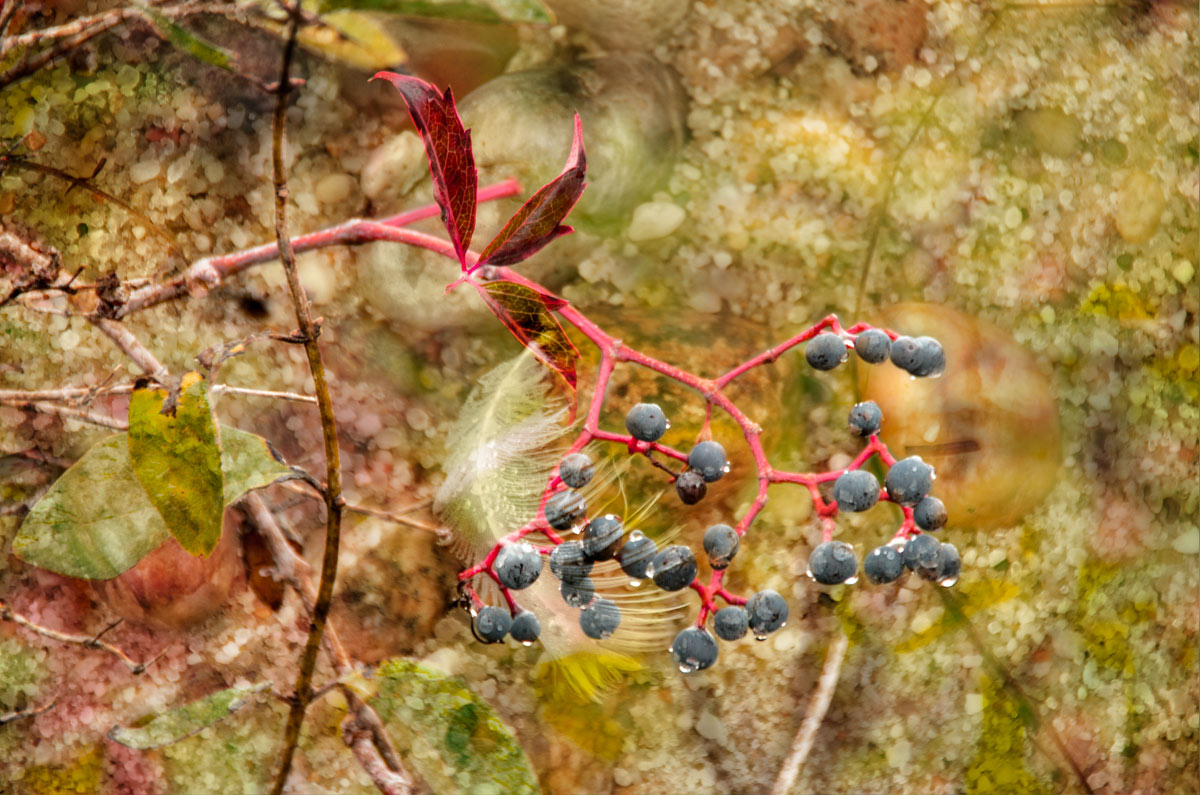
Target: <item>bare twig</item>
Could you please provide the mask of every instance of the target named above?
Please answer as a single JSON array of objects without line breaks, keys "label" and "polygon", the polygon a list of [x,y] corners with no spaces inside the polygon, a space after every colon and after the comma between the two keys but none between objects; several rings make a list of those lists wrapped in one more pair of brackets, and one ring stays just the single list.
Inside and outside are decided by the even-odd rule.
[{"label": "bare twig", "polygon": [[118,648],[100,639],[100,636],[109,630],[111,626],[102,631],[99,635],[76,635],[60,632],[40,625],[13,611],[6,602],[0,599],[0,620],[14,623],[36,634],[62,642],[78,645],[88,648],[103,650],[117,657],[135,675],[140,675],[151,665],[165,654],[165,650],[148,661],[140,662],[135,661]]},{"label": "bare twig", "polygon": [[37,715],[45,712],[52,708],[57,702],[58,699],[56,695],[53,699],[42,705],[12,712],[5,714],[0,714],[0,726]]},{"label": "bare twig", "polygon": [[148,376],[161,384],[165,383],[169,373],[166,367],[120,322],[107,318],[89,315],[88,320],[99,329],[113,340],[122,351]]},{"label": "bare twig", "polygon": [[838,681],[843,660],[849,644],[848,637],[839,630],[829,646],[817,689],[813,695],[806,715],[772,790],[772,795],[786,795],[792,787],[814,743],[816,736],[833,696]]},{"label": "bare twig", "polygon": [[103,414],[88,411],[84,409],[61,405],[49,402],[4,399],[0,396],[0,403],[11,406],[65,417],[116,430],[123,431],[129,429],[126,421]]},{"label": "bare twig", "polygon": [[[398,511],[389,511],[348,502],[343,502],[344,511],[380,518],[437,535],[442,535],[444,530],[438,526],[416,519],[410,518],[405,514],[429,507],[433,503],[429,500],[416,503]],[[287,482],[279,484],[284,488],[299,494],[314,496],[311,490],[305,488],[305,484],[314,489],[314,484],[310,483],[303,484],[299,482]],[[317,489],[317,496],[323,496],[323,490]]]},{"label": "bare twig", "polygon": [[[88,401],[96,396],[115,396],[129,394],[135,389],[133,384],[123,384],[109,387],[92,388],[88,387],[74,387],[46,390],[0,390],[0,404],[17,405],[23,401],[41,401],[58,402]],[[210,391],[215,394],[226,394],[250,397],[258,397],[313,404],[317,403],[316,397],[289,392],[238,387],[225,384],[214,384]]]}]

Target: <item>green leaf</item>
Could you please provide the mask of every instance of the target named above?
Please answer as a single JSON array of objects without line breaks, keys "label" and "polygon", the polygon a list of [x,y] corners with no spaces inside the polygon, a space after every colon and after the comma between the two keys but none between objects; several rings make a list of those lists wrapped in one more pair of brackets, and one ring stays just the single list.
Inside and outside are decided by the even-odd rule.
[{"label": "green leaf", "polygon": [[207,396],[207,382],[195,372],[183,377],[177,401],[172,405],[164,389],[136,388],[130,397],[128,442],[133,472],[166,523],[168,530],[190,554],[208,556],[216,546],[221,536],[223,506],[223,476],[215,424]]},{"label": "green leaf", "polygon": [[223,719],[245,705],[250,696],[263,691],[269,687],[270,682],[262,682],[254,685],[224,689],[199,700],[159,715],[143,725],[134,728],[115,726],[107,733],[109,738],[125,746],[140,750],[154,749],[180,741]]},{"label": "green leaf", "polygon": [[172,45],[201,61],[220,68],[232,71],[231,55],[226,51],[207,41],[198,37],[155,9],[143,6],[138,9],[162,37]]},{"label": "green leaf", "polygon": [[363,11],[375,11],[415,17],[452,19],[491,23],[505,22],[522,23],[553,24],[554,16],[540,0],[322,0],[320,7],[322,12],[344,9]]},{"label": "green leaf", "polygon": [[436,672],[409,660],[396,659],[385,662],[377,672],[378,692],[371,702],[380,715],[399,751],[417,770],[434,792],[491,793],[535,793],[540,792],[536,776],[512,733],[489,705],[469,690],[463,680]]},{"label": "green leaf", "polygon": [[[134,475],[130,461],[127,433],[119,433],[94,445],[47,490],[25,519],[13,544],[13,553],[29,563],[64,575],[92,579],[110,579],[126,571],[170,536],[167,526]],[[291,469],[275,458],[263,437],[227,427],[222,428],[221,466],[224,474],[223,504],[229,505],[248,491],[294,476]]]},{"label": "green leaf", "polygon": [[365,14],[352,11],[337,11],[321,16],[322,25],[302,28],[297,41],[307,49],[329,58],[368,71],[392,68],[407,62],[407,55],[375,19]]}]

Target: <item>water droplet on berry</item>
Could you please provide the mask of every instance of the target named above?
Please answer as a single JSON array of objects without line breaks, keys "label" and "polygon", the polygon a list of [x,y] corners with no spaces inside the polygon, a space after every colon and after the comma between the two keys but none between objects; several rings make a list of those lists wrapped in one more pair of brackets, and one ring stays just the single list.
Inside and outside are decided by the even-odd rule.
[{"label": "water droplet on berry", "polygon": [[639,587],[642,581],[635,579],[630,579],[628,582],[628,587],[632,589]]},{"label": "water droplet on berry", "polygon": [[697,670],[697,666],[693,664],[689,663],[681,663],[678,667],[681,673],[687,674],[691,673]]},{"label": "water droplet on berry", "polygon": [[810,579],[814,579],[815,581],[815,578],[812,571],[810,567],[806,567],[805,573],[808,578]]},{"label": "water droplet on berry", "polygon": [[853,576],[844,581],[844,584],[848,585],[852,585],[856,584],[859,580],[858,576]]},{"label": "water droplet on berry", "polygon": [[766,633],[761,634],[755,633],[755,639],[761,642],[767,640],[768,636]]},{"label": "water droplet on berry", "polygon": [[523,641],[522,640],[521,645],[525,647],[528,647],[533,645],[533,641]]},{"label": "water droplet on berry", "polygon": [[939,585],[943,587],[953,587],[958,581],[958,577],[948,577],[939,581]]}]

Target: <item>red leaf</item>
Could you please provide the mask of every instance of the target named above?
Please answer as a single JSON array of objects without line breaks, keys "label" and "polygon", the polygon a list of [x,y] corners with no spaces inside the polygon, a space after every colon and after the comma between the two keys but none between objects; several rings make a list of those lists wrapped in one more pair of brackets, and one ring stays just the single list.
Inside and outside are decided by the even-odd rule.
[{"label": "red leaf", "polygon": [[579,353],[552,312],[565,305],[566,301],[513,282],[500,280],[480,284],[472,282],[488,307],[520,342],[561,379],[567,387],[573,402],[577,386],[576,360]]},{"label": "red leaf", "polygon": [[580,119],[577,113],[574,120],[574,133],[571,151],[566,164],[560,175],[537,191],[517,212],[482,252],[476,267],[486,264],[509,265],[530,257],[552,240],[573,230],[561,223],[575,205],[585,187],[586,160]]},{"label": "red leaf", "polygon": [[425,145],[430,171],[433,179],[434,197],[441,209],[441,215],[463,269],[466,270],[466,255],[476,223],[476,200],[478,176],[473,157],[469,131],[465,130],[456,109],[450,87],[441,96],[434,86],[418,78],[382,71],[373,77],[389,80],[400,92],[415,126]]}]

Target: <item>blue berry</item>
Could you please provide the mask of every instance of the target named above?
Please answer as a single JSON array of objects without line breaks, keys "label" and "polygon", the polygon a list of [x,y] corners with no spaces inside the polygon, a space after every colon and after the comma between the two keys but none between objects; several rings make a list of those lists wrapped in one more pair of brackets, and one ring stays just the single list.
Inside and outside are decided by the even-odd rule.
[{"label": "blue berry", "polygon": [[629,410],[625,418],[625,424],[628,431],[634,438],[646,442],[653,442],[661,438],[669,426],[668,422],[661,408],[657,404],[645,403],[639,403]]},{"label": "blue berry", "polygon": [[864,362],[871,364],[879,364],[888,359],[891,346],[891,340],[885,332],[877,329],[869,329],[858,334],[855,343],[855,348],[858,355]]},{"label": "blue berry", "polygon": [[579,622],[583,631],[588,637],[599,640],[607,639],[615,632],[621,621],[620,609],[612,600],[600,598],[595,600],[581,612]]},{"label": "blue berry", "polygon": [[788,607],[782,596],[773,590],[763,590],[750,597],[745,606],[745,610],[748,616],[748,626],[755,636],[761,638],[783,626],[788,618]]},{"label": "blue berry", "polygon": [[810,340],[806,346],[805,355],[807,363],[816,370],[828,371],[834,369],[846,359],[848,354],[844,341],[839,335],[828,332],[822,332]]},{"label": "blue berry", "polygon": [[493,564],[493,570],[502,584],[508,588],[516,590],[523,589],[533,584],[540,575],[542,568],[541,556],[536,548],[527,542],[518,542],[505,545],[499,552]]},{"label": "blue berry", "polygon": [[725,569],[739,550],[740,539],[736,531],[730,526],[723,524],[716,524],[709,527],[703,539],[703,546],[713,569]]},{"label": "blue berry", "polygon": [[948,519],[946,508],[941,500],[932,496],[925,496],[914,506],[913,517],[917,526],[925,531],[935,531],[945,526]]},{"label": "blue berry", "polygon": [[506,609],[493,606],[486,606],[480,609],[474,620],[475,633],[483,642],[494,643],[502,641],[508,633],[512,624],[512,617]]},{"label": "blue berry", "polygon": [[937,579],[940,584],[948,587],[956,583],[961,573],[962,561],[958,550],[950,543],[942,543],[943,562]]},{"label": "blue berry", "polygon": [[574,580],[563,580],[560,585],[560,594],[566,604],[573,608],[582,608],[592,603],[595,597],[595,588],[591,579],[587,577]]},{"label": "blue berry", "polygon": [[906,336],[901,336],[892,341],[890,349],[890,357],[893,364],[902,369],[911,373],[916,366],[920,358],[919,350],[920,346],[916,339]]},{"label": "blue berry", "polygon": [[694,555],[690,548],[680,545],[670,545],[656,554],[647,570],[657,586],[668,591],[678,591],[688,586],[693,580],[698,572],[698,566]]},{"label": "blue berry", "polygon": [[545,508],[546,519],[552,528],[559,530],[567,530],[586,515],[587,509],[586,501],[578,492],[567,490],[552,495],[547,501]]},{"label": "blue berry", "polygon": [[946,363],[945,354],[941,344],[936,339],[929,337],[919,337],[916,341],[918,345],[917,353],[913,367],[908,371],[913,375],[919,377],[928,377],[940,375],[944,371]]},{"label": "blue berry", "polygon": [[837,541],[828,541],[817,545],[810,557],[808,567],[812,577],[816,582],[826,585],[835,585],[843,583],[855,576],[858,568],[858,563],[852,547],[848,543]]},{"label": "blue berry", "polygon": [[901,505],[915,505],[927,495],[932,486],[934,470],[918,456],[911,456],[896,462],[891,466],[885,478],[885,487],[891,500]]},{"label": "blue berry", "polygon": [[681,672],[689,673],[710,668],[715,662],[718,655],[718,648],[715,639],[704,629],[697,627],[690,627],[679,632],[673,641],[670,649],[676,660]]},{"label": "blue berry", "polygon": [[594,473],[593,463],[589,457],[582,453],[575,453],[564,458],[559,467],[559,476],[566,485],[575,489],[584,487],[592,480]]},{"label": "blue berry", "polygon": [[868,580],[876,584],[884,584],[893,582],[898,579],[904,570],[904,566],[902,554],[896,547],[889,545],[881,545],[867,555],[863,562],[863,571]]},{"label": "blue berry", "polygon": [[613,514],[605,514],[588,522],[583,529],[583,536],[582,541],[585,554],[593,560],[607,560],[613,557],[620,543],[624,531],[620,517]]},{"label": "blue berry", "polygon": [[647,578],[647,568],[658,551],[656,543],[651,539],[647,537],[639,530],[633,530],[616,556],[625,574],[634,579],[639,580]]},{"label": "blue berry", "polygon": [[880,431],[883,418],[881,408],[873,401],[865,401],[854,406],[849,413],[849,425],[860,437],[868,437],[876,434]]},{"label": "blue berry", "polygon": [[530,644],[536,641],[540,635],[541,628],[539,620],[535,614],[527,610],[519,613],[512,621],[509,633],[513,640],[526,644]]},{"label": "blue berry", "polygon": [[718,443],[714,441],[702,441],[695,446],[689,454],[687,463],[689,468],[700,473],[706,483],[718,481],[727,471],[727,460],[724,448]]},{"label": "blue berry", "polygon": [[700,473],[694,470],[686,470],[676,478],[675,487],[678,495],[683,503],[687,505],[693,505],[700,501],[705,496],[707,488],[704,478]]},{"label": "blue berry", "polygon": [[718,637],[727,641],[735,641],[744,636],[748,630],[749,617],[745,609],[740,606],[728,606],[716,611],[713,620],[713,629]]},{"label": "blue berry", "polygon": [[840,510],[854,512],[866,511],[877,503],[880,492],[880,487],[878,481],[872,473],[860,469],[846,472],[839,476],[834,485],[833,496]]},{"label": "blue berry", "polygon": [[909,539],[905,544],[903,555],[905,566],[912,571],[925,579],[937,579],[942,567],[944,556],[941,544],[931,536],[922,534]]},{"label": "blue berry", "polygon": [[591,571],[593,562],[586,556],[582,542],[577,540],[570,540],[558,545],[551,553],[549,563],[552,572],[555,576],[564,581],[577,581],[586,577]]}]

